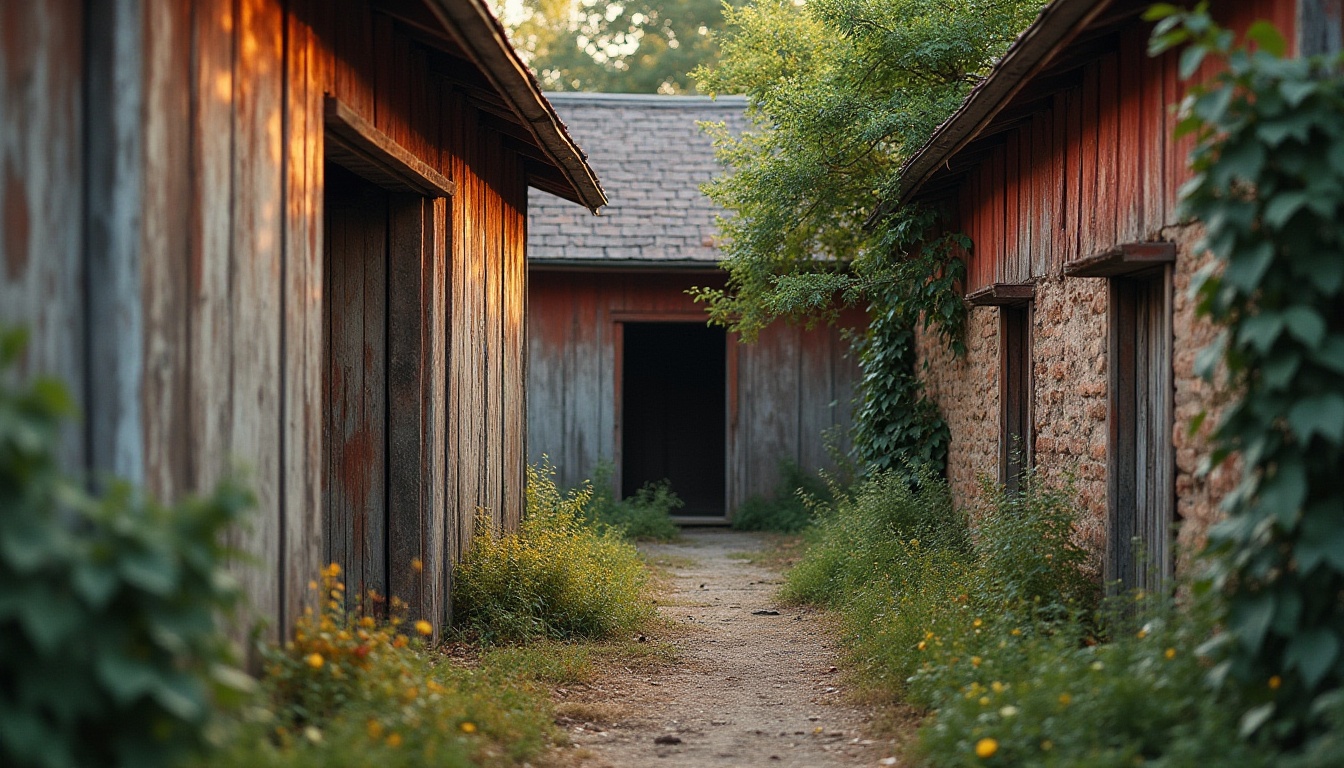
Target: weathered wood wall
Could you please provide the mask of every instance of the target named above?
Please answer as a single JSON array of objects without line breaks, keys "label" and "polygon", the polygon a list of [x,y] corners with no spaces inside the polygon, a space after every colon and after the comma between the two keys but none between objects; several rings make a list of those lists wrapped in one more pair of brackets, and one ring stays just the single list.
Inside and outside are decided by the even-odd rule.
[{"label": "weathered wood wall", "polygon": [[398,406],[426,437],[410,454],[418,487],[400,503],[419,505],[424,526],[388,544],[393,556],[420,556],[427,574],[406,587],[418,613],[444,613],[448,563],[470,542],[472,517],[484,507],[503,525],[521,518],[524,445],[525,176],[516,141],[506,139],[508,114],[470,63],[426,41],[426,32],[356,0],[145,0],[89,5],[63,1],[5,4],[0,11],[0,197],[5,215],[0,240],[0,321],[27,323],[36,339],[24,366],[61,376],[77,391],[88,425],[68,442],[70,466],[121,473],[166,500],[211,487],[231,465],[242,465],[259,501],[255,524],[234,541],[257,560],[238,569],[257,615],[276,631],[296,617],[323,556],[324,438],[323,397],[324,293],[324,97],[330,93],[411,153],[460,185],[454,199],[427,202],[421,212],[432,247],[410,307],[435,306],[421,332],[422,354],[398,380],[408,361],[390,360]]},{"label": "weathered wood wall", "polygon": [[[644,271],[571,271],[532,269],[529,279],[528,358],[528,457],[535,462],[546,454],[559,470],[559,483],[572,486],[590,477],[599,460],[619,461],[617,343],[616,323],[624,321],[682,319],[703,322],[705,311],[685,294],[687,287],[722,283],[722,276],[714,272],[688,274]],[[831,427],[848,427],[857,366],[838,328],[805,329],[780,323],[768,328],[754,344],[740,344],[730,335],[727,372],[727,511],[731,512],[749,495],[774,492],[780,458],[790,459],[811,470],[830,465],[822,434]],[[857,313],[845,316],[845,324],[853,328],[863,322]]]},{"label": "weathered wood wall", "polygon": [[[1149,24],[1127,24],[1114,37],[1088,43],[1105,54],[1068,74],[1075,83],[1052,94],[1039,107],[1015,119],[1019,124],[971,147],[985,154],[958,183],[954,207],[961,227],[975,245],[968,261],[967,294],[995,283],[1019,283],[1062,272],[1064,263],[1100,252],[1116,244],[1156,239],[1161,228],[1176,223],[1175,195],[1189,175],[1184,166],[1194,138],[1171,139],[1177,118],[1168,105],[1180,104],[1188,86],[1178,78],[1176,52],[1152,59],[1146,52]],[[1292,40],[1295,20],[1295,3],[1272,0],[1253,0],[1219,6],[1220,21],[1242,31],[1255,19],[1270,19]],[[1201,76],[1212,74],[1214,62],[1205,63]]]}]

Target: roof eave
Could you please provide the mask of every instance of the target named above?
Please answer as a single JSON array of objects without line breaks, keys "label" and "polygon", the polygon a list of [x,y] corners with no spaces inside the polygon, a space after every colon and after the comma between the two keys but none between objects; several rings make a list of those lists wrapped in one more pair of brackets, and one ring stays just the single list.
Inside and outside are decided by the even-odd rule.
[{"label": "roof eave", "polygon": [[1111,6],[1112,0],[1055,0],[1041,10],[1036,20],[1022,33],[988,75],[974,87],[956,111],[938,127],[929,139],[900,169],[895,197],[881,203],[869,218],[870,225],[890,213],[899,205],[910,202],[922,187],[943,165],[980,134],[1021,89],[1078,35]]},{"label": "roof eave", "polygon": [[573,196],[564,196],[594,212],[607,203],[607,198],[595,173],[588,163],[585,154],[569,134],[562,121],[544,96],[538,82],[509,42],[504,29],[482,0],[425,0],[427,6],[474,62],[534,137],[537,144],[572,187]]}]

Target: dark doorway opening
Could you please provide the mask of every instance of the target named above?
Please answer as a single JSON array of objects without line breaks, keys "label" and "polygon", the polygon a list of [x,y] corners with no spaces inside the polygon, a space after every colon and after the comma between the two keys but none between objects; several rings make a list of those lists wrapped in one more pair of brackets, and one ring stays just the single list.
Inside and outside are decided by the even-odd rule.
[{"label": "dark doorway opening", "polygon": [[681,515],[722,517],[725,513],[725,432],[726,334],[722,328],[710,328],[701,323],[667,323],[624,323],[622,386],[622,496],[632,495],[645,483],[667,479],[685,504]]}]

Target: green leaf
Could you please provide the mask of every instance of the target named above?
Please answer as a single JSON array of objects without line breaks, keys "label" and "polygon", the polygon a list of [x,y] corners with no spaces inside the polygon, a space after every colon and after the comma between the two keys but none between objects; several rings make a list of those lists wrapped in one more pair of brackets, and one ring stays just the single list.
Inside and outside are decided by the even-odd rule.
[{"label": "green leaf", "polygon": [[152,594],[163,596],[170,594],[177,584],[178,574],[177,564],[169,557],[160,552],[143,550],[126,553],[118,564],[122,576],[129,582]]},{"label": "green leaf", "polygon": [[1344,374],[1344,336],[1335,335],[1326,339],[1311,357],[1314,362],[1336,373]]},{"label": "green leaf", "polygon": [[1265,207],[1263,217],[1266,222],[1276,229],[1282,229],[1288,222],[1308,201],[1306,192],[1298,191],[1280,193],[1272,199]]},{"label": "green leaf", "polygon": [[1235,600],[1230,607],[1228,617],[1229,629],[1237,633],[1239,641],[1252,653],[1258,652],[1275,611],[1275,602],[1272,595],[1267,593],[1260,593]]},{"label": "green leaf", "polygon": [[1250,25],[1246,33],[1246,38],[1256,43],[1260,49],[1278,58],[1284,57],[1287,53],[1287,44],[1280,32],[1273,24],[1265,20],[1257,20]]},{"label": "green leaf", "polygon": [[1331,508],[1328,501],[1322,501],[1310,507],[1303,517],[1299,536],[1295,546],[1294,553],[1298,567],[1305,575],[1322,562],[1327,562],[1337,570],[1344,571],[1344,515]]},{"label": "green leaf", "polygon": [[1307,497],[1308,483],[1305,468],[1297,461],[1291,461],[1286,459],[1278,464],[1277,470],[1262,482],[1259,491],[1259,505],[1264,512],[1273,515],[1285,526],[1290,525],[1296,517]]},{"label": "green leaf", "polygon": [[1181,54],[1179,60],[1179,74],[1182,79],[1190,79],[1199,69],[1207,53],[1203,47],[1197,45],[1193,45],[1186,48]]},{"label": "green leaf", "polygon": [[1239,724],[1239,731],[1243,738],[1249,737],[1259,730],[1270,718],[1274,712],[1275,706],[1273,701],[1256,707],[1243,714]]},{"label": "green leaf", "polygon": [[1285,325],[1290,333],[1309,348],[1315,348],[1320,344],[1326,334],[1326,321],[1313,309],[1307,306],[1298,305],[1290,307],[1283,311],[1282,315]]},{"label": "green leaf", "polygon": [[1239,344],[1250,346],[1263,355],[1268,353],[1284,330],[1286,323],[1282,314],[1274,312],[1262,312],[1243,321],[1239,330],[1237,340]]},{"label": "green leaf", "polygon": [[1273,244],[1267,240],[1260,240],[1255,245],[1238,249],[1228,263],[1223,276],[1225,282],[1245,292],[1251,292],[1259,286],[1274,259],[1275,252]]},{"label": "green leaf", "polygon": [[1289,105],[1295,108],[1318,90],[1318,84],[1310,80],[1304,81],[1293,81],[1285,82],[1279,87]]},{"label": "green leaf", "polygon": [[95,671],[98,679],[118,703],[126,704],[147,693],[161,684],[159,671],[153,666],[145,662],[127,657],[121,653],[102,653],[96,660]]},{"label": "green leaf", "polygon": [[73,575],[73,584],[75,588],[88,604],[96,610],[101,610],[115,593],[120,583],[117,573],[113,569],[85,560],[76,566]]},{"label": "green leaf", "polygon": [[1339,639],[1327,629],[1317,627],[1296,634],[1289,642],[1284,655],[1285,664],[1290,669],[1295,668],[1299,671],[1308,687],[1313,688],[1318,684],[1337,659],[1340,649]]},{"label": "green leaf", "polygon": [[1336,445],[1344,443],[1344,393],[1326,393],[1305,398],[1296,403],[1288,413],[1288,422],[1295,435],[1304,443],[1309,442],[1314,434],[1320,434]]}]

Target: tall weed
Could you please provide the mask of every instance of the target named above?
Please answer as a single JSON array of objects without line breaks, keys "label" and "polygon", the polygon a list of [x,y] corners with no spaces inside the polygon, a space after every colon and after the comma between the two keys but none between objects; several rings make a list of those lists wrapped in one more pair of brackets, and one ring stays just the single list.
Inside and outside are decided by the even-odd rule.
[{"label": "tall weed", "polygon": [[683,507],[684,503],[675,493],[667,480],[646,484],[638,490],[634,496],[623,499],[616,498],[614,479],[614,465],[604,460],[597,465],[592,482],[592,496],[584,510],[584,517],[590,522],[615,528],[627,539],[650,541],[670,541],[679,535],[679,529],[670,517],[673,511]]},{"label": "tall weed", "polygon": [[737,530],[766,531],[793,533],[803,530],[813,522],[814,510],[818,505],[831,502],[833,498],[831,491],[823,479],[809,472],[792,460],[782,459],[779,465],[780,478],[773,493],[769,495],[754,495],[745,500],[733,514],[732,527]]},{"label": "tall weed", "polygon": [[474,544],[457,568],[453,597],[458,627],[487,641],[519,641],[537,638],[599,638],[630,630],[652,615],[652,608],[644,593],[648,576],[633,545],[625,541],[617,529],[590,524],[585,516],[592,489],[584,488],[562,494],[555,485],[554,470],[548,467],[528,467],[525,517],[517,533],[501,533],[487,523],[479,524]]}]

